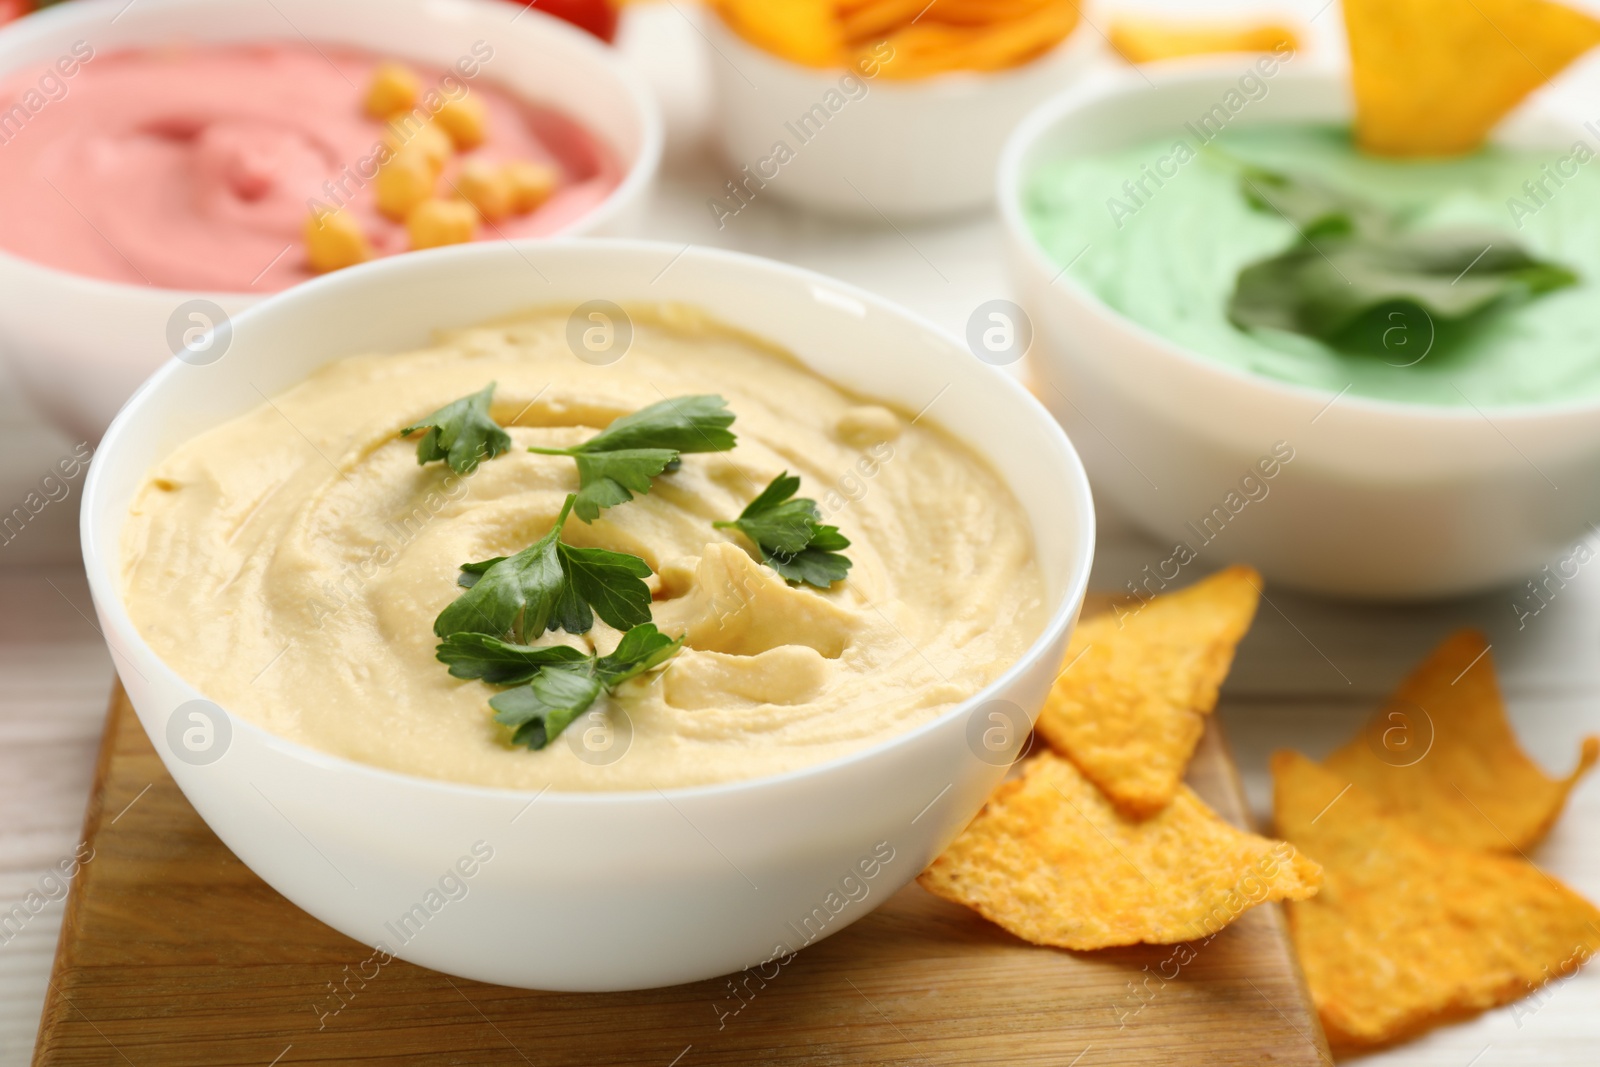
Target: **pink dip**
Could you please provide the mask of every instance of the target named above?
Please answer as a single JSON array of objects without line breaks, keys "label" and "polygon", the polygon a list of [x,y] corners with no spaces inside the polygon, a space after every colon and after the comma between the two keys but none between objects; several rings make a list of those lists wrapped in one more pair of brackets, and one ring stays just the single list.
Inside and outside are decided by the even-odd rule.
[{"label": "pink dip", "polygon": [[[366,116],[362,102],[379,57],[341,47],[275,43],[243,46],[197,46],[93,56],[64,81],[65,94],[39,104],[40,69],[0,84],[0,119],[24,100],[34,108],[23,123],[0,124],[0,250],[61,270],[115,282],[212,291],[266,292],[285,288],[311,277],[302,240],[311,200],[354,210],[377,255],[401,253],[409,246],[404,226],[376,212],[371,162],[386,125]],[[543,236],[562,229],[605,199],[621,180],[620,164],[593,135],[560,112],[520,101],[495,88],[481,69],[470,79],[451,73],[445,87],[464,85],[488,106],[488,134],[483,144],[453,161],[445,177],[465,159],[550,162],[563,172],[562,185],[546,204],[530,214],[480,226],[480,239]],[[411,63],[426,90],[439,88],[445,72]]]}]

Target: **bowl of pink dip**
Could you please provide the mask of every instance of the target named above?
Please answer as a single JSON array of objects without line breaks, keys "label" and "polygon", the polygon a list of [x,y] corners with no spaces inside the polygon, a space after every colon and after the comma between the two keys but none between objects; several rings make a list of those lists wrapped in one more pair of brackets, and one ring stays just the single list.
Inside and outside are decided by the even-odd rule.
[{"label": "bowl of pink dip", "polygon": [[[75,435],[96,439],[135,386],[168,357],[204,364],[225,355],[232,312],[320,273],[308,223],[332,214],[357,239],[360,258],[377,258],[445,242],[627,233],[642,212],[661,152],[661,124],[650,94],[604,45],[562,21],[491,0],[139,0],[79,0],[31,16],[0,30],[0,346],[24,388],[54,420]],[[448,235],[396,204],[384,168],[406,151],[431,155],[431,193]],[[496,209],[477,190],[531,169],[539,174],[537,194]],[[398,63],[411,85],[399,104],[373,109],[374,81]],[[537,303],[542,279],[529,269],[529,303]]]}]

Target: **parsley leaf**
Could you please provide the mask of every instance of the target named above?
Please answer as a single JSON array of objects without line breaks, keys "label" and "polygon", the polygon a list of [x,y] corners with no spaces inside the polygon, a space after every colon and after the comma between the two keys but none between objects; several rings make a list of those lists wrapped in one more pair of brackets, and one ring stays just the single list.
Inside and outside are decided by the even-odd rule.
[{"label": "parsley leaf", "polygon": [[590,657],[578,649],[563,644],[537,648],[507,642],[499,638],[479,633],[457,632],[446,637],[437,649],[437,659],[448,665],[451,676],[466,679],[480,679],[491,684],[513,686],[527,683],[544,668],[586,662]]},{"label": "parsley leaf", "polygon": [[[577,548],[558,542],[556,548],[569,585],[579,600],[593,608],[594,613],[616,629],[625,630],[650,620],[651,594],[643,579],[651,574],[651,569],[640,557],[600,548]],[[593,624],[586,611],[580,629],[564,628],[573,633],[586,632]]]},{"label": "parsley leaf", "polygon": [[628,449],[611,452],[578,452],[574,455],[580,480],[576,511],[581,520],[592,523],[601,510],[627,502],[636,494],[648,494],[653,479],[678,462],[678,452],[668,449]]},{"label": "parsley leaf", "polygon": [[490,416],[489,410],[496,383],[492,382],[481,391],[456,400],[414,424],[398,431],[402,438],[426,428],[426,433],[418,443],[417,452],[419,466],[435,460],[445,460],[454,472],[461,474],[471,473],[483,458],[491,459],[509,450],[512,444],[511,438]]},{"label": "parsley leaf", "polygon": [[758,547],[762,560],[791,584],[806,583],[824,589],[845,578],[852,563],[839,552],[851,543],[836,527],[820,524],[820,513],[813,499],[794,497],[800,486],[800,478],[782,472],[743,511],[737,520],[713,522],[715,528],[737,528]]},{"label": "parsley leaf", "polygon": [[852,562],[839,552],[851,544],[835,527],[818,525],[810,544],[799,552],[787,557],[775,556],[768,561],[781,576],[793,583],[805,582],[820,588],[829,588],[835,582],[845,580]]},{"label": "parsley leaf", "polygon": [[601,510],[632,500],[634,494],[648,494],[654,477],[677,468],[682,453],[727,451],[735,446],[736,436],[726,428],[736,419],[721,396],[699,395],[664,400],[617,419],[593,438],[571,449],[532,447],[528,450],[539,454],[569,456],[576,459],[580,481],[575,512],[583,522],[594,522]]},{"label": "parsley leaf", "polygon": [[548,668],[539,672],[526,685],[498,694],[489,701],[496,722],[514,728],[512,743],[537,750],[543,748],[556,737],[578,716],[591,706],[602,690],[602,683],[594,674],[579,668]]},{"label": "parsley leaf", "polygon": [[1385,209],[1358,197],[1347,194],[1306,176],[1292,176],[1242,163],[1241,191],[1251,207],[1260,212],[1279,215],[1291,221],[1301,233],[1310,239],[1383,229],[1389,225],[1389,214]]},{"label": "parsley leaf", "polygon": [[602,691],[612,691],[626,681],[657,667],[679,651],[683,638],[670,639],[649,622],[627,630],[614,653],[598,657],[567,646],[534,647],[514,644],[480,634],[457,633],[449,636],[438,646],[437,658],[450,665],[450,674],[462,678],[478,678],[493,684],[517,686],[490,699],[496,722],[513,728],[512,744],[542,749],[594,703]]},{"label": "parsley leaf", "polygon": [[607,689],[613,689],[622,683],[648,671],[674,656],[683,643],[683,638],[672,639],[661,633],[651,622],[633,628],[624,634],[616,649],[610,655],[599,657],[596,663],[596,671]]},{"label": "parsley leaf", "polygon": [[1535,257],[1506,232],[1466,227],[1407,229],[1402,213],[1329,189],[1312,179],[1247,168],[1242,175],[1242,194],[1255,209],[1278,214],[1300,231],[1297,241],[1284,252],[1247,264],[1239,273],[1228,307],[1228,319],[1240,329],[1268,328],[1308,335],[1340,348],[1384,353],[1393,322],[1452,324],[1504,304],[1524,300],[1576,283],[1579,276],[1564,266]]},{"label": "parsley leaf", "polygon": [[811,541],[819,514],[814,501],[803,498],[791,499],[800,487],[800,479],[785,472],[774,479],[743,511],[738,521],[713,523],[717,527],[737,527],[765,551],[791,555],[803,550]]},{"label": "parsley leaf", "polygon": [[635,449],[668,449],[683,453],[728,451],[736,445],[736,436],[727,429],[736,420],[723,397],[714,394],[687,396],[663,400],[615,420],[603,431],[578,448],[582,451],[595,452]]},{"label": "parsley leaf", "polygon": [[653,572],[639,557],[604,549],[571,547],[560,540],[560,533],[576,499],[569,494],[552,529],[535,544],[517,554],[463,565],[459,582],[468,589],[440,613],[433,627],[436,635],[444,638],[457,633],[476,633],[499,637],[509,633],[524,642],[556,628],[578,635],[592,628],[595,615],[622,631],[650,621],[651,594],[643,579]]},{"label": "parsley leaf", "polygon": [[1567,268],[1537,259],[1498,232],[1461,229],[1411,232],[1378,238],[1339,241],[1317,248],[1304,244],[1250,265],[1240,272],[1228,313],[1237,326],[1276,328],[1341,343],[1370,316],[1420,309],[1430,320],[1453,321],[1480,312],[1507,298],[1527,298],[1577,282],[1577,276]]}]

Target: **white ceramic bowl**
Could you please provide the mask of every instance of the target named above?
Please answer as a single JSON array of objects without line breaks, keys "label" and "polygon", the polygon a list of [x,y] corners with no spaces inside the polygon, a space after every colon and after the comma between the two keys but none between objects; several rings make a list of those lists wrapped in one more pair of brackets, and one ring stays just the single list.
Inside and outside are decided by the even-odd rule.
[{"label": "white ceramic bowl", "polygon": [[[796,932],[875,848],[894,853],[860,897],[822,926],[830,934],[869,911],[922,870],[977,811],[1006,768],[975,755],[970,731],[990,726],[989,701],[1009,701],[1034,717],[1054,677],[1086,587],[1095,527],[1087,479],[1068,440],[1044,409],[1011,379],[974,359],[959,339],[879,298],[804,270],[753,257],[652,243],[595,240],[472,245],[382,260],[292,288],[238,315],[227,354],[209,367],[170,361],[127,404],[105,435],[88,476],[82,513],[83,549],[96,608],[118,669],[142,723],[180,787],[217,835],[276,890],[347,935],[420,964],[484,981],[547,989],[612,991],[704,979],[768,960],[779,945],[798,947]],[[424,345],[437,328],[470,325],[538,305],[582,302],[687,302],[787,348],[815,371],[858,391],[916,409],[939,397],[927,414],[986,456],[1017,496],[1033,528],[1051,612],[1048,625],[1022,658],[975,698],[926,725],[849,757],[778,777],[700,788],[608,794],[534,793],[460,785],[397,774],[311,751],[230,716],[223,757],[202,767],[174,756],[168,725],[200,694],[154,654],[133,626],[120,597],[120,536],[129,504],[149,467],[186,439],[254,407],[331,360],[363,351],[403,351]],[[469,895],[442,908],[404,948],[391,929],[478,840],[494,851],[468,882]]]},{"label": "white ceramic bowl", "polygon": [[[1048,256],[1030,234],[1021,204],[1025,180],[1041,162],[1184,133],[1183,125],[1234,86],[1250,60],[1236,58],[1148,69],[1148,79],[1057,98],[1042,106],[1015,131],[1001,164],[999,194],[1013,276],[1038,337],[1034,358],[1042,395],[1078,443],[1097,491],[1168,546],[1187,542],[1209,564],[1252,562],[1274,581],[1334,595],[1378,599],[1414,599],[1466,593],[1529,575],[1584,535],[1600,507],[1600,401],[1473,409],[1375,400],[1292,385],[1225,367],[1154,333],[1113,311]],[[1290,121],[1349,121],[1344,74],[1283,68],[1268,82],[1269,92],[1232,118],[1237,126]],[[1206,544],[1188,524],[1202,522],[1280,440],[1295,452],[1258,502],[1249,503]],[[1521,145],[1569,146],[1578,134],[1550,113],[1531,112],[1505,130],[1505,139]],[[1153,571],[1175,572],[1165,553],[1151,562]]]},{"label": "white ceramic bowl", "polygon": [[[716,102],[716,129],[722,153],[751,199],[768,195],[831,214],[864,218],[919,218],[979,209],[993,202],[995,168],[1008,133],[1035,105],[1079,78],[1102,53],[1101,38],[1083,21],[1053,51],[1019,68],[993,73],[957,72],[909,82],[799,66],[745,42],[710,10],[701,21],[713,49],[710,59]],[[794,156],[780,165],[775,148],[781,141]],[[736,211],[741,201],[724,189],[726,209]]]},{"label": "white ceramic bowl", "polygon": [[[86,41],[99,54],[175,41],[224,42],[282,39],[340,43],[449,68],[479,40],[495,49],[479,75],[523,97],[566,111],[603,139],[624,163],[625,179],[606,201],[564,231],[569,235],[594,232],[626,235],[643,211],[661,156],[662,126],[652,95],[606,46],[571,25],[533,11],[522,15],[499,0],[336,0],[77,0],[33,14],[0,30],[0,77],[55,61],[77,41]],[[168,341],[169,321],[185,302],[202,297],[232,314],[261,298],[261,294],[201,292],[113,283],[62,272],[0,251],[0,351],[11,360],[21,385],[52,419],[76,437],[97,438],[132,390],[174,352]]]}]

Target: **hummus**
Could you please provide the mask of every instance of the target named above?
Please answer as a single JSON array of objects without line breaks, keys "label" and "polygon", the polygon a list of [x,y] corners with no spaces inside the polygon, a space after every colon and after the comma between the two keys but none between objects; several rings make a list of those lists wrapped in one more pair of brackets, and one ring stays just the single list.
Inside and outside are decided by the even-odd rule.
[{"label": "hummus", "polygon": [[[422,104],[391,127],[366,115],[362,97],[382,57],[347,47],[294,42],[173,47],[101,55],[81,48],[67,67],[24,72],[0,84],[0,250],[59,270],[118,283],[180,289],[257,293],[280,290],[315,276],[302,248],[304,228],[313,209],[348,208],[377,256],[408,249],[407,228],[378,212],[374,183],[386,135],[417,129],[430,114]],[[427,91],[452,100],[470,94],[481,100],[489,116],[484,144],[452,161],[443,178],[452,184],[465,161],[547,163],[561,173],[559,188],[538,210],[482,228],[483,239],[541,237],[563,229],[604,201],[621,181],[623,167],[591,132],[560,111],[522,101],[492,84],[494,49],[481,42],[450,71],[415,67]]]},{"label": "hummus", "polygon": [[[573,357],[564,310],[444,335],[435,347],[402,355],[361,355],[337,361],[260,407],[189,441],[152,469],[136,497],[123,540],[123,585],[130,616],[154,650],[209,698],[275,734],[333,754],[412,774],[492,787],[627,790],[723,782],[787,772],[869,746],[931,720],[991,682],[1041,634],[1048,616],[1027,518],[992,469],[937,426],[851,395],[758,341],[726,330],[681,306],[635,311],[633,343],[622,360],[601,368]],[[737,416],[733,451],[683,455],[681,469],[657,478],[650,493],[604,511],[593,525],[568,520],[564,540],[638,555],[652,567],[653,622],[686,645],[663,669],[626,684],[538,752],[512,747],[487,705],[496,688],[451,677],[435,657],[434,617],[457,596],[460,564],[518,552],[547,532],[578,479],[570,458],[527,453],[526,446],[573,447],[619,417],[671,396],[720,393]],[[851,541],[849,578],[826,591],[786,585],[733,530],[717,530],[785,469]],[[494,380],[494,414],[516,445],[463,477],[441,463],[418,466],[415,440],[398,440],[396,429]],[[621,636],[598,620],[589,634],[547,633],[538,641],[611,651]]]},{"label": "hummus", "polygon": [[[1030,228],[1044,250],[1114,311],[1205,358],[1284,382],[1381,399],[1450,406],[1549,403],[1600,397],[1600,168],[1590,139],[1539,153],[1490,147],[1466,157],[1441,161],[1389,160],[1360,154],[1344,128],[1308,124],[1229,129],[1197,149],[1188,135],[1049,162],[1028,178],[1024,202]],[[1505,232],[1535,255],[1575,270],[1580,283],[1460,324],[1442,324],[1428,337],[1419,330],[1396,332],[1392,356],[1342,351],[1315,339],[1287,332],[1236,329],[1226,309],[1241,267],[1289,248],[1300,236],[1286,219],[1252,208],[1240,192],[1239,161],[1286,173],[1304,174],[1382,206],[1408,212],[1410,227],[1477,226]]]}]

